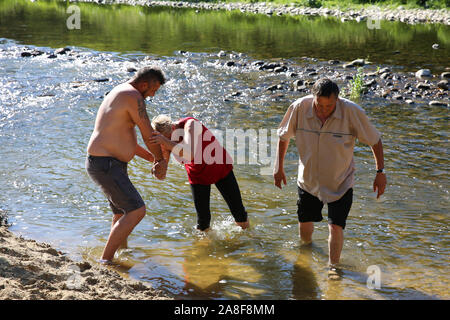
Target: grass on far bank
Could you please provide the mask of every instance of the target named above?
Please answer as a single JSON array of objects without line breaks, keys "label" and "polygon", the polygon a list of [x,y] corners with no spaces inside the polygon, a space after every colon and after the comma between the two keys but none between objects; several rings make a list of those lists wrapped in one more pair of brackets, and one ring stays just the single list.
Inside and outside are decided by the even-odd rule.
[{"label": "grass on far bank", "polygon": [[263,2],[282,5],[284,4],[318,8],[322,7],[329,8],[352,9],[359,9],[370,6],[376,6],[388,9],[394,9],[400,6],[406,9],[445,9],[450,7],[450,0],[183,0],[189,2],[198,2],[202,1],[207,2],[233,2],[252,3]]}]

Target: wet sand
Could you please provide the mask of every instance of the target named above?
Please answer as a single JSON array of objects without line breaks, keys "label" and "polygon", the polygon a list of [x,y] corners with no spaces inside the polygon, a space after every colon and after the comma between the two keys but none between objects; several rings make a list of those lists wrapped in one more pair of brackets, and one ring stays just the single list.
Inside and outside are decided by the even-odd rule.
[{"label": "wet sand", "polygon": [[145,283],[123,278],[116,272],[101,265],[92,265],[87,262],[76,262],[69,259],[66,255],[47,244],[25,239],[15,235],[5,227],[0,226],[0,300],[164,300],[171,299],[162,292],[154,289]]}]

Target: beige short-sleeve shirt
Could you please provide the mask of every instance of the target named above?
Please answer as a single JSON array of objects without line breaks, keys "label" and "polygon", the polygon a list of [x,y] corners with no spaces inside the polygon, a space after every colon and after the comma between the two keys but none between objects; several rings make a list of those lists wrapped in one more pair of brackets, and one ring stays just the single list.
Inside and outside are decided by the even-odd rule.
[{"label": "beige short-sleeve shirt", "polygon": [[335,110],[323,125],[315,113],[313,107],[313,94],[294,101],[289,107],[277,131],[279,138],[285,140],[295,137],[297,149],[299,154],[298,175],[298,186],[313,195],[319,198],[322,202],[327,203],[339,200],[349,188],[354,186],[354,148],[356,139],[363,143],[373,146],[379,141],[381,134],[372,124],[362,108],[356,104],[344,98],[338,98]]}]

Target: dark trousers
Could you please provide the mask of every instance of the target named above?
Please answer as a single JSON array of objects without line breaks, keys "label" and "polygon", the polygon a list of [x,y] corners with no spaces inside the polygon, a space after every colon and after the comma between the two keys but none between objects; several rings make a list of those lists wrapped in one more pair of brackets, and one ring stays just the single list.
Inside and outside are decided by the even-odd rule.
[{"label": "dark trousers", "polygon": [[[227,176],[215,184],[221,194],[226,202],[236,222],[243,222],[247,221],[247,213],[243,205],[239,188],[235,177],[232,170]],[[204,230],[210,227],[211,216],[210,207],[210,197],[211,185],[191,184],[191,189],[197,214],[197,229]]]}]

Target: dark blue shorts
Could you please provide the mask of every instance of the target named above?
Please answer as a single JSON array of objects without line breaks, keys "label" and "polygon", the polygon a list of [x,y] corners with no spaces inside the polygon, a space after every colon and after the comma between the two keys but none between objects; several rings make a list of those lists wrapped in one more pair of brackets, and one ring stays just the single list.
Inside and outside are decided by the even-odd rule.
[{"label": "dark blue shorts", "polygon": [[[299,187],[298,188],[299,199],[297,203],[298,208],[297,213],[299,222],[318,222],[323,220],[322,210],[324,203],[314,196]],[[345,229],[347,218],[351,208],[353,196],[353,190],[351,187],[339,200],[328,203],[328,223],[340,226]]]},{"label": "dark blue shorts", "polygon": [[145,205],[144,201],[130,180],[127,173],[127,163],[112,157],[96,156],[89,156],[86,159],[86,170],[91,179],[100,186],[103,192],[108,199],[111,208],[114,214],[125,214],[140,208]]}]

